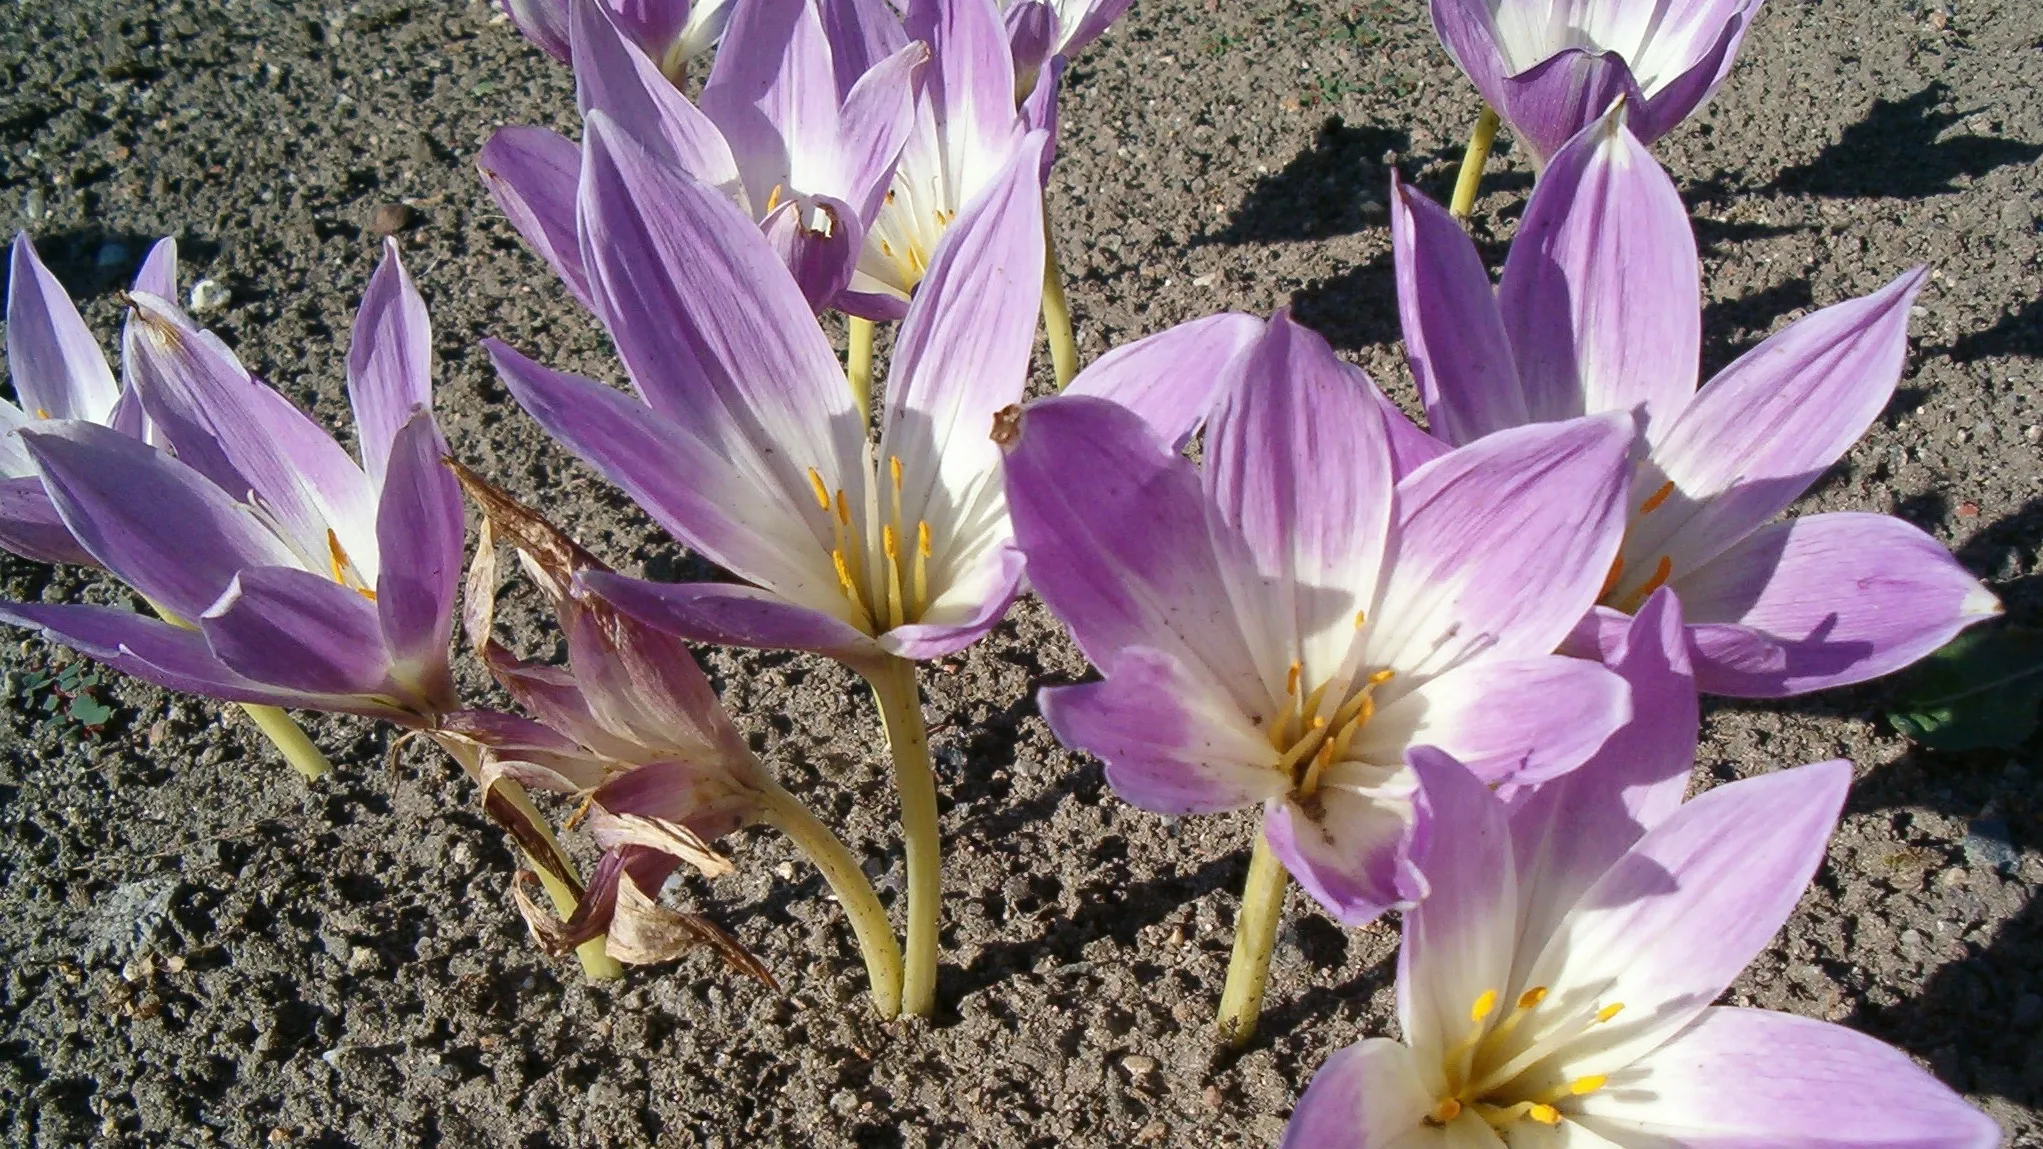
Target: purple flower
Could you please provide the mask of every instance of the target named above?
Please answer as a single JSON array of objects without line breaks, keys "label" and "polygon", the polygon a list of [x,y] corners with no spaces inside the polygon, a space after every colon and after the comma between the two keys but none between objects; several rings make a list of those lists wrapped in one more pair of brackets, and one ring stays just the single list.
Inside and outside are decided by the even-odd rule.
[{"label": "purple flower", "polygon": [[1582,762],[1630,712],[1622,681],[1598,665],[1551,654],[1592,598],[1619,540],[1630,427],[1611,415],[1502,434],[1397,475],[1383,400],[1360,371],[1339,361],[1321,339],[1279,313],[1244,351],[1179,368],[1184,377],[1222,378],[1198,468],[1127,407],[1085,395],[1033,403],[1010,427],[1005,465],[1010,511],[1033,586],[1068,627],[1105,680],[1044,691],[1040,706],[1063,743],[1102,757],[1115,790],[1135,805],[1166,814],[1211,813],[1263,803],[1268,843],[1294,876],[1341,920],[1355,925],[1424,894],[1424,880],[1406,861],[1414,777],[1404,763],[1411,746],[1437,746],[1459,755],[1491,783],[1534,783]]},{"label": "purple flower", "polygon": [[1074,55],[1100,36],[1131,4],[1133,0],[1001,0],[1018,68],[1029,64],[1038,69],[1054,57]]},{"label": "purple flower", "polygon": [[[764,231],[798,280],[814,311],[858,302],[841,299],[865,245],[869,223],[880,213],[898,157],[915,121],[915,80],[928,56],[926,47],[902,41],[881,55],[865,56],[865,44],[834,44],[819,0],[758,0],[738,6],[697,108],[685,97],[599,0],[573,0],[570,26],[579,107],[585,118],[599,111],[659,159],[722,191]],[[477,160],[486,184],[515,227],[555,269],[578,299],[589,305],[587,237],[577,232],[575,207],[584,158],[578,145],[547,129],[515,125],[496,132]]]},{"label": "purple flower", "polygon": [[1431,0],[1432,21],[1443,45],[1498,115],[1518,132],[1542,164],[1621,96],[1633,110],[1635,129],[1646,144],[1663,135],[1707,101],[1729,71],[1761,0],[1489,0]]},{"label": "purple flower", "polygon": [[[732,0],[597,0],[633,44],[667,77],[678,83],[689,59],[710,49],[722,36],[736,6]],[[570,28],[574,9],[582,0],[502,0],[504,10],[521,33],[564,64],[572,61]]]},{"label": "purple flower", "polygon": [[361,447],[360,464],[282,396],[248,374],[225,345],[160,296],[138,290],[126,342],[134,390],[173,455],[116,430],[81,420],[52,420],[20,434],[61,522],[87,555],[159,607],[165,620],[98,605],[5,604],[0,616],[165,688],[238,701],[366,714],[422,726],[456,704],[447,658],[464,529],[458,487],[440,462],[446,449],[430,413],[430,334],[424,306],[390,245],[364,299],[348,357],[348,385]]},{"label": "purple flower", "polygon": [[1505,428],[1599,412],[1640,411],[1645,454],[1632,485],[1625,543],[1577,640],[1586,649],[1610,643],[1653,589],[1669,585],[1681,596],[1702,690],[1714,694],[1777,697],[1862,681],[1905,666],[2001,608],[1995,597],[1922,531],[1889,515],[1821,513],[1769,524],[1833,464],[1885,408],[1904,366],[1909,305],[1926,277],[1919,268],[1870,296],[1826,308],[1790,324],[1695,391],[1700,336],[1697,253],[1686,215],[1672,182],[1614,112],[1564,147],[1536,188],[1494,294],[1475,248],[1448,214],[1408,187],[1395,189],[1392,222],[1403,332],[1434,435],[1464,444]]},{"label": "purple flower", "polygon": [[1783,1013],[1710,1005],[1780,929],[1818,867],[1852,775],[1849,762],[1829,761],[1736,782],[1682,803],[1696,744],[1696,710],[1677,602],[1662,591],[1637,615],[1614,661],[1632,684],[1637,714],[1592,760],[1567,776],[1506,801],[1444,752],[1414,750],[1421,815],[1416,857],[1431,885],[1430,896],[1404,918],[1396,996],[1403,1041],[1371,1038],[1333,1055],[1297,1105],[1283,1144],[1289,1149],[1454,1149],[1516,1145],[1647,1147],[1789,1145],[1838,1149],[1876,1145],[1925,1149],[1990,1149],[2002,1140],[1995,1124],[1896,1050],[1848,1029]]}]

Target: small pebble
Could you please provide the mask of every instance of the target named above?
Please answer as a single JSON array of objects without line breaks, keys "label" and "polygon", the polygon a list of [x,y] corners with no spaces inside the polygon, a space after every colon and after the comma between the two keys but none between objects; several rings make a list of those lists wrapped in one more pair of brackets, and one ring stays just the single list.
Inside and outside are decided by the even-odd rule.
[{"label": "small pebble", "polygon": [[1168,1137],[1169,1131],[1169,1126],[1160,1120],[1150,1122],[1144,1126],[1135,1134],[1134,1141],[1138,1144],[1147,1144],[1162,1141]]},{"label": "small pebble", "polygon": [[2026,439],[2033,444],[2043,441],[2043,424],[2032,424],[2025,428],[2024,433]]},{"label": "small pebble", "polygon": [[231,301],[231,290],[216,280],[208,278],[200,280],[193,285],[189,294],[189,310],[196,315],[223,309]]},{"label": "small pebble", "polygon": [[1145,1055],[1135,1054],[1129,1054],[1122,1059],[1122,1067],[1133,1077],[1139,1078],[1148,1076],[1156,1070],[1158,1063],[1154,1058]]},{"label": "small pebble", "polygon": [[795,868],[790,862],[783,862],[774,867],[774,872],[782,881],[792,881],[795,876]]},{"label": "small pebble", "polygon": [[371,215],[368,228],[371,234],[379,237],[387,236],[406,229],[416,221],[417,211],[407,204],[396,202],[386,202],[376,206]]}]

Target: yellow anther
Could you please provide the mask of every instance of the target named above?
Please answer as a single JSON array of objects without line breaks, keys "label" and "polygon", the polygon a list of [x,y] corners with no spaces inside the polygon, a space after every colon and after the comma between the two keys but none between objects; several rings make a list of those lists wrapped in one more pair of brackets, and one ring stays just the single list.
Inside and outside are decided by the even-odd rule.
[{"label": "yellow anther", "polygon": [[881,240],[880,245],[883,255],[890,259],[894,259],[894,252],[891,244],[884,240]]},{"label": "yellow anther", "polygon": [[1486,1019],[1495,1009],[1499,994],[1494,990],[1486,990],[1475,1000],[1470,1013],[1471,1021],[1480,1022]]},{"label": "yellow anther", "polygon": [[1623,1003],[1614,1003],[1599,1010],[1595,1017],[1596,1023],[1606,1023],[1616,1016],[1625,1008]]},{"label": "yellow anther", "polygon": [[892,524],[885,524],[882,529],[883,552],[889,561],[898,561],[898,542],[896,533]]},{"label": "yellow anther", "polygon": [[38,407],[35,411],[35,414],[38,419],[47,420],[51,418],[51,414],[46,409]]},{"label": "yellow anther", "polygon": [[1576,1096],[1583,1096],[1594,1092],[1602,1088],[1607,1082],[1607,1075],[1598,1074],[1585,1076],[1576,1079],[1569,1084],[1569,1092]]},{"label": "yellow anther", "polygon": [[345,572],[348,562],[348,558],[334,530],[329,528],[326,533],[326,539],[328,544],[332,578],[337,584],[346,585]]},{"label": "yellow anther", "polygon": [[1328,721],[1325,716],[1315,715],[1312,719],[1310,725],[1313,730],[1322,730],[1328,725]]},{"label": "yellow anther", "polygon": [[898,455],[889,455],[889,469],[893,488],[898,494],[903,484],[903,467]]},{"label": "yellow anther", "polygon": [[1366,611],[1358,609],[1355,614],[1353,622],[1354,628],[1358,630],[1363,628],[1367,620]]},{"label": "yellow anther", "polygon": [[1395,676],[1395,671],[1389,668],[1385,668],[1371,674],[1367,679],[1368,686],[1373,687],[1380,686],[1392,680]]},{"label": "yellow anther", "polygon": [[1558,1125],[1561,1120],[1561,1114],[1554,1106],[1542,1103],[1532,1105],[1525,1114],[1532,1120],[1548,1126]]},{"label": "yellow anther", "polygon": [[1535,987],[1525,991],[1518,999],[1517,1005],[1518,1009],[1530,1009],[1536,1007],[1545,999],[1549,992],[1546,987]]},{"label": "yellow anther", "polygon": [[827,512],[831,509],[831,500],[829,492],[823,478],[816,469],[811,468],[807,471],[813,494],[819,503],[819,508]]},{"label": "yellow anther", "polygon": [[1640,514],[1649,514],[1663,504],[1675,492],[1676,484],[1670,479],[1659,488],[1642,503]]},{"label": "yellow anther", "polygon": [[845,555],[843,549],[833,549],[831,555],[841,588],[856,602],[858,598],[858,591]]},{"label": "yellow anther", "polygon": [[1322,776],[1331,763],[1335,748],[1333,740],[1327,740],[1322,742],[1299,784],[1298,790],[1302,797],[1310,798],[1316,793]]},{"label": "yellow anther", "polygon": [[840,523],[848,527],[851,520],[850,510],[847,497],[841,488],[835,492],[835,501],[837,516]]},{"label": "yellow anther", "polygon": [[1437,1125],[1445,1125],[1454,1121],[1460,1114],[1463,1107],[1461,1102],[1453,1097],[1448,1097],[1441,1100],[1431,1112],[1427,1120],[1431,1123]]},{"label": "yellow anther", "polygon": [[926,520],[922,520],[917,522],[917,549],[920,556],[926,558],[932,555],[931,531]]},{"label": "yellow anther", "polygon": [[1287,697],[1297,695],[1300,689],[1302,670],[1302,662],[1294,661],[1290,664],[1287,676]]},{"label": "yellow anther", "polygon": [[1672,557],[1663,555],[1659,559],[1653,574],[1641,588],[1634,596],[1642,600],[1668,581],[1672,572]]},{"label": "yellow anther", "polygon": [[1598,594],[1599,600],[1611,593],[1615,588],[1621,579],[1625,568],[1624,558],[1620,555],[1615,557]]},{"label": "yellow anther", "polygon": [[784,185],[776,184],[769,194],[765,207],[765,214],[772,214],[781,201]]}]

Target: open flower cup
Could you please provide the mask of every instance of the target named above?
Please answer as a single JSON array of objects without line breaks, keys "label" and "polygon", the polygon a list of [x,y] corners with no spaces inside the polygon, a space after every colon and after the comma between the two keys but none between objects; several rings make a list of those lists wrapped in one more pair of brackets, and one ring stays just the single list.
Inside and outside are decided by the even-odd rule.
[{"label": "open flower cup", "polygon": [[1618,108],[1568,142],[1535,189],[1495,291],[1471,242],[1448,214],[1407,186],[1394,188],[1392,227],[1404,336],[1433,434],[1459,445],[1508,429],[1602,412],[1639,412],[1644,422],[1639,462],[1627,501],[1624,543],[1571,647],[1587,652],[1608,648],[1653,589],[1670,586],[1682,597],[1700,689],[1718,695],[1779,697],[1864,681],[1913,662],[2001,609],[1996,597],[1923,531],[1891,515],[1830,512],[1771,522],[1846,453],[1888,404],[1906,361],[1908,312],[1926,274],[1914,269],[1872,295],[1824,308],[1788,325],[1696,390],[1700,337],[1699,268],[1692,228],[1671,180],[1630,132]]}]

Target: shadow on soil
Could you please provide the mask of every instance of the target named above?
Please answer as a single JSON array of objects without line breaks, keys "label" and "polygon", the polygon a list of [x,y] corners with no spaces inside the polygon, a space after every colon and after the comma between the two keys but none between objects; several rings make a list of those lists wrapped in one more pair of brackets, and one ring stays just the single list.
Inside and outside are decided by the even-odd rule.
[{"label": "shadow on soil", "polygon": [[1971,134],[1947,134],[1951,128],[1983,110],[1955,108],[1948,85],[1934,81],[1915,94],[1898,100],[1876,100],[1863,118],[1846,129],[1839,140],[1823,149],[1811,162],[1782,171],[1771,190],[1836,198],[1876,197],[1918,199],[1957,191],[1956,179],[1978,177],[2004,166],[2029,163],[2043,155],[2043,144]]}]

